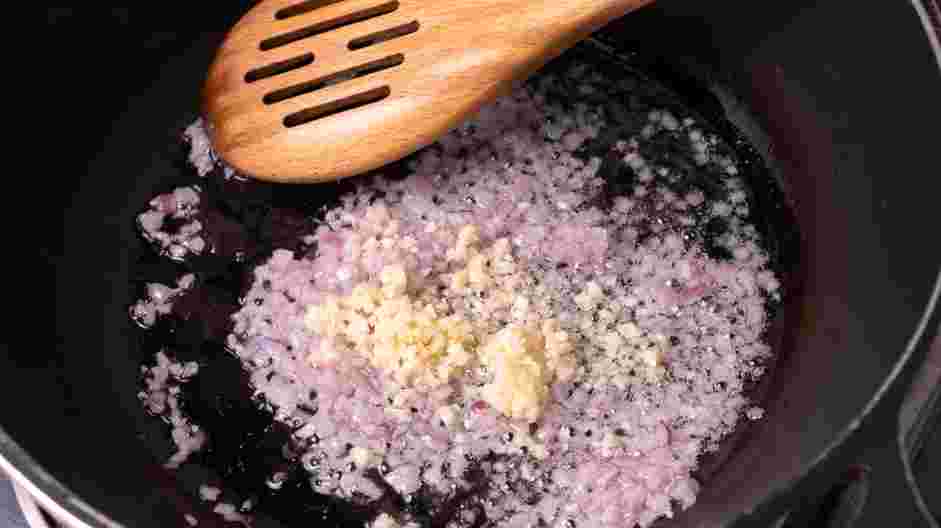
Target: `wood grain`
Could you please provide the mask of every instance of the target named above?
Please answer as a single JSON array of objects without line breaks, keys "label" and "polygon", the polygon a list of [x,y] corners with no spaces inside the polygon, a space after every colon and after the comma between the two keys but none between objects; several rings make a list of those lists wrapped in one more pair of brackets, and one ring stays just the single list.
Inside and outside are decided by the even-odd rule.
[{"label": "wood grain", "polygon": [[[346,0],[278,21],[274,14],[298,1],[274,0],[261,2],[243,17],[230,32],[212,63],[204,89],[204,111],[211,125],[210,133],[214,146],[226,162],[245,174],[264,180],[300,183],[320,182],[351,176],[389,163],[433,142],[484,104],[509,91],[513,82],[525,77],[608,22],[653,0],[399,0],[396,10],[262,52],[261,41],[385,4],[389,0]],[[272,104],[262,102],[265,95],[279,89],[305,82],[397,54],[405,55],[400,65],[332,85]],[[282,123],[289,114],[388,85],[390,95],[381,101],[289,128]],[[257,68],[309,54],[315,55],[312,63],[282,74],[246,83],[245,73]],[[420,25],[416,32],[355,50],[347,49],[350,40],[415,21]]]}]

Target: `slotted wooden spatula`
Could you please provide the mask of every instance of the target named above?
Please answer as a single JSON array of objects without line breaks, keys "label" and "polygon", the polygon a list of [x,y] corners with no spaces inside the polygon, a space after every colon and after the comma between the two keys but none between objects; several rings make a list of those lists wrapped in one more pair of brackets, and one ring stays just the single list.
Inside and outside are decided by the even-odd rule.
[{"label": "slotted wooden spatula", "polygon": [[209,121],[212,144],[224,160],[243,173],[264,180],[301,183],[327,181],[358,174],[400,158],[432,142],[488,102],[511,89],[513,81],[525,78],[551,59],[608,22],[653,0],[273,0],[260,2],[237,23],[224,40],[211,67],[204,90],[204,112]]}]

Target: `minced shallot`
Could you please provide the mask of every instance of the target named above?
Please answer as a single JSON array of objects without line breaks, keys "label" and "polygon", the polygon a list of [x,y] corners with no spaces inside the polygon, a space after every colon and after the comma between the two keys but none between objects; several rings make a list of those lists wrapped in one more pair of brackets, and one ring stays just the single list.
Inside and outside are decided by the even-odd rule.
[{"label": "minced shallot", "polygon": [[[586,105],[563,106],[547,95],[559,89],[560,77],[547,75],[484,108],[476,116],[412,158],[406,178],[371,177],[326,212],[319,227],[304,238],[317,249],[309,255],[280,248],[256,268],[226,344],[241,361],[262,404],[271,409],[276,420],[292,427],[313,492],[369,503],[392,491],[408,502],[423,494],[439,505],[463,493],[468,497],[456,525],[471,525],[481,514],[496,526],[605,527],[646,526],[694,503],[701,484],[693,477],[699,455],[715,448],[743,417],[759,420],[764,412],[744,395],[745,384],[762,376],[771,351],[764,339],[768,300],[778,298],[780,286],[756,228],[748,223],[749,199],[734,156],[692,118],[664,109],[652,109],[637,130],[615,140],[603,154],[587,148],[608,130],[605,112]],[[380,296],[387,270],[401,270],[403,302],[420,302],[436,317],[453,317],[474,331],[459,344],[470,359],[430,383],[419,383],[350,343],[371,343],[376,321],[324,334],[325,323],[310,324],[310,311],[334,307],[370,287]],[[507,328],[540,328],[549,321],[529,362],[537,369],[547,369],[546,339],[564,339],[574,355],[570,369],[536,375],[545,390],[524,413],[513,414],[486,390],[510,363],[494,360],[484,345]],[[139,220],[146,236],[173,258],[199,253],[203,246],[193,212],[199,205],[198,188],[185,188],[156,198]],[[200,431],[180,417],[171,387],[184,381],[191,370],[160,355],[141,398],[152,412],[166,416],[182,432],[176,464],[201,445]],[[694,169],[717,174],[709,189],[682,184],[683,176],[645,147],[666,135],[684,143]],[[192,163],[203,176],[219,165],[199,121],[186,130]],[[133,313],[148,327],[183,284],[176,289],[156,287]],[[486,257],[487,275],[474,286],[474,256],[495,245],[505,248],[506,258]],[[373,527],[399,526],[414,521],[404,511],[375,517]],[[601,171],[628,175],[615,194]],[[174,235],[160,231],[165,218],[177,218],[183,225]],[[701,234],[705,225],[721,226],[708,243]],[[431,335],[440,335],[442,325],[431,319]]]}]

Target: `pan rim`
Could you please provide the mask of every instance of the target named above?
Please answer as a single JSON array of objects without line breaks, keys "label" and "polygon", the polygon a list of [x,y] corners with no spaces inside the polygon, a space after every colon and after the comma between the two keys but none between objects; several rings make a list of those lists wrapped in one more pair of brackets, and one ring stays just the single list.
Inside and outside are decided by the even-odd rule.
[{"label": "pan rim", "polygon": [[[792,478],[784,481],[773,487],[761,501],[753,506],[754,511],[741,511],[725,525],[731,525],[746,518],[762,505],[772,505],[785,497],[787,493],[808,477],[814,469],[820,466],[833,456],[863,424],[881,402],[883,398],[895,385],[899,377],[926,336],[929,324],[933,319],[941,300],[941,264],[939,264],[933,290],[912,334],[906,342],[902,353],[875,392],[850,423],[843,428],[816,457],[801,466]],[[919,20],[941,73],[941,5],[938,0],[909,0]],[[923,514],[926,510],[923,498],[917,488],[910,488],[916,503]],[[907,463],[903,463],[905,476],[911,486],[912,475]]]},{"label": "pan rim", "polygon": [[55,477],[49,473],[37,462],[0,426],[0,470],[17,486],[23,489],[50,515],[70,528],[123,528],[123,526],[83,500]]}]

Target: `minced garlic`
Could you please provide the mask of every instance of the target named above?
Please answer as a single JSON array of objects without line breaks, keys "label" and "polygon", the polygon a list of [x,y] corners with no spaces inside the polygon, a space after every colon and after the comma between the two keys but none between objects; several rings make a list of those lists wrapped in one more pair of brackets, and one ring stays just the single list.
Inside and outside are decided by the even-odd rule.
[{"label": "minced garlic", "polygon": [[493,382],[484,387],[481,393],[483,399],[507,416],[535,420],[541,414],[541,410],[549,393],[548,387],[549,373],[545,363],[544,342],[540,342],[540,335],[518,327],[509,327],[498,333],[483,347],[481,357],[483,364],[493,371]]},{"label": "minced garlic", "polygon": [[660,334],[647,334],[631,321],[618,326],[615,331],[604,331],[597,327],[591,335],[593,343],[600,352],[592,356],[593,370],[593,379],[604,382],[609,382],[620,388],[625,388],[632,378],[652,382],[661,380],[666,373],[665,358],[670,345],[669,338]]},{"label": "minced garlic", "polygon": [[549,393],[550,384],[557,377],[564,380],[569,379],[574,372],[574,358],[570,353],[566,337],[560,337],[557,323],[547,321],[542,329],[510,325],[499,332],[486,342],[480,352],[481,362],[493,372],[493,381],[484,387],[481,393],[483,399],[499,411],[509,417],[533,421],[539,418]]},{"label": "minced garlic", "polygon": [[400,266],[387,266],[382,271],[380,277],[383,292],[386,298],[394,298],[404,294],[407,286],[407,277],[404,267]]},{"label": "minced garlic", "polygon": [[583,310],[592,310],[604,299],[604,295],[603,291],[597,283],[593,282],[588,282],[583,292],[575,296],[574,300],[577,306]]},{"label": "minced garlic", "polygon": [[458,234],[455,247],[448,251],[447,255],[447,259],[461,262],[466,260],[467,258],[476,254],[476,245],[480,242],[478,226],[469,225],[462,228]]},{"label": "minced garlic", "polygon": [[469,323],[455,316],[439,317],[431,305],[423,305],[399,298],[381,304],[375,313],[373,324],[375,328],[374,337],[360,340],[356,345],[368,349],[371,343],[370,358],[375,366],[391,373],[399,384],[413,383],[430,386],[442,385],[455,373],[469,364],[472,357],[467,351],[476,348],[476,338]]},{"label": "minced garlic", "polygon": [[670,345],[668,336],[643,330],[629,318],[632,299],[610,299],[598,283],[589,281],[573,299],[579,314],[574,323],[584,341],[583,355],[587,366],[578,373],[590,383],[611,384],[622,389],[635,382],[657,382],[663,379],[667,371],[665,364]]},{"label": "minced garlic", "polygon": [[[576,369],[573,346],[568,336],[554,319],[546,319],[531,310],[529,299],[518,290],[526,280],[513,258],[509,241],[501,238],[485,249],[479,247],[479,230],[474,226],[466,226],[457,233],[455,245],[448,253],[451,269],[445,276],[445,288],[416,288],[403,265],[388,265],[378,273],[378,282],[357,284],[348,296],[332,296],[315,305],[308,306],[305,315],[306,329],[321,336],[320,347],[308,354],[308,361],[316,365],[336,361],[345,353],[362,353],[372,365],[384,371],[405,390],[407,386],[437,387],[445,384],[474,364],[487,366],[487,379],[480,395],[496,409],[511,418],[534,420],[540,416],[554,381],[571,379]],[[440,418],[449,425],[455,423],[456,417],[445,407]],[[449,304],[460,301],[473,309],[469,312],[449,309]],[[513,320],[499,321],[489,315],[502,310]]]},{"label": "minced garlic", "polygon": [[323,353],[324,347],[335,348],[347,341],[354,349],[365,352],[373,365],[390,373],[399,384],[418,384],[434,386],[447,382],[451,375],[468,364],[472,358],[468,350],[476,347],[476,338],[470,324],[455,316],[439,316],[433,305],[414,300],[407,295],[405,272],[401,269],[387,269],[382,272],[382,289],[366,285],[357,285],[349,297],[331,297],[321,304],[308,306],[305,321],[308,329],[324,337],[333,339],[334,343],[324,342],[321,351],[308,357],[309,362],[318,364],[335,358]]},{"label": "minced garlic", "polygon": [[474,287],[478,289],[484,289],[491,285],[492,279],[488,270],[488,260],[486,256],[479,254],[474,256],[469,260],[467,268],[467,275],[469,283]]}]

